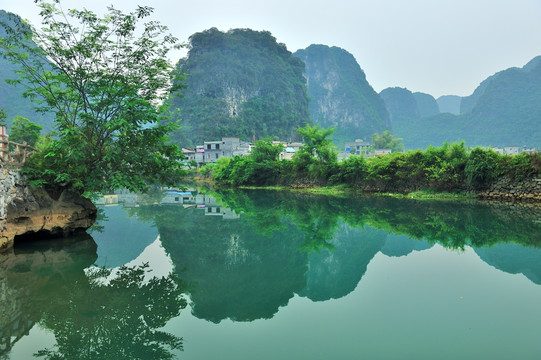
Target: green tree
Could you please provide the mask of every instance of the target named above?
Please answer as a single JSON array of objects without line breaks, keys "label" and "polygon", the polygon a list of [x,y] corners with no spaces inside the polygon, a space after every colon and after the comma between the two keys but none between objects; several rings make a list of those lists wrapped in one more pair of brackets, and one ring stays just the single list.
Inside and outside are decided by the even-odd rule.
[{"label": "green tree", "polygon": [[394,152],[399,152],[404,150],[404,146],[402,142],[403,138],[396,138],[387,130],[380,134],[373,134],[372,138],[373,140],[373,145],[375,149],[390,149]]},{"label": "green tree", "polygon": [[307,125],[303,128],[298,128],[297,131],[303,138],[304,144],[294,156],[293,161],[298,171],[307,172],[308,177],[319,179],[327,179],[332,172],[333,168],[337,163],[337,152],[330,138],[334,131],[334,128],[324,129],[318,125],[314,126]]},{"label": "green tree", "polygon": [[271,161],[277,161],[279,158],[279,154],[284,150],[283,146],[279,144],[277,145],[272,144],[272,138],[265,138],[260,140],[256,141],[255,146],[252,151],[250,155],[256,162]]},{"label": "green tree", "polygon": [[464,170],[467,184],[477,189],[486,188],[503,173],[502,158],[504,158],[491,149],[485,149],[477,147],[471,151],[470,155],[466,163]]},{"label": "green tree", "polygon": [[168,133],[178,127],[176,123],[160,124],[170,113],[161,104],[166,100],[171,89],[171,75],[174,68],[166,59],[167,52],[177,44],[177,39],[166,34],[167,28],[156,21],[148,21],[141,26],[140,22],[152,14],[153,8],[140,6],[132,13],[124,13],[110,6],[103,18],[88,10],[61,11],[59,0],[51,2],[36,0],[41,12],[43,29],[37,30],[21,24],[6,28],[7,35],[0,40],[0,47],[3,56],[12,62],[20,64],[19,78],[11,83],[26,85],[25,95],[37,101],[37,111],[55,111],[58,136],[28,162],[26,171],[36,184],[51,184],[70,185],[82,192],[96,192],[122,188],[133,190],[144,190],[151,182],[174,184],[183,173],[181,167],[182,154],[177,145],[167,144]]},{"label": "green tree", "polygon": [[344,183],[352,185],[357,185],[361,182],[365,180],[367,173],[368,166],[366,159],[362,156],[356,156],[354,155],[347,158],[340,163],[337,167],[337,171],[329,178],[332,183]]},{"label": "green tree", "polygon": [[305,144],[302,148],[301,151],[305,152],[313,158],[317,158],[321,163],[331,163],[336,162],[337,154],[334,146],[330,137],[334,133],[335,129],[331,128],[326,129],[322,128],[318,125],[314,126],[307,125],[303,128],[298,128],[297,131],[302,137]]},{"label": "green tree", "polygon": [[19,143],[27,142],[26,143],[31,146],[35,146],[39,139],[41,134],[42,126],[39,125],[32,122],[28,119],[20,116],[16,116],[13,121],[10,133],[10,140]]}]

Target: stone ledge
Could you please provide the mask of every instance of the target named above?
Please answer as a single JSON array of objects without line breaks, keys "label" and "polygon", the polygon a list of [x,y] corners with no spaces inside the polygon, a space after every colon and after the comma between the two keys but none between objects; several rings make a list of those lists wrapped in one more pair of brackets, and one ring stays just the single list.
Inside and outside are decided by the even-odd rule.
[{"label": "stone ledge", "polygon": [[17,171],[11,170],[6,174],[4,169],[3,173],[7,178],[0,182],[0,187],[10,190],[0,193],[0,251],[5,250],[13,246],[15,238],[22,235],[26,238],[37,237],[67,236],[87,229],[96,221],[97,209],[91,201],[68,189],[60,189],[58,199],[55,194],[54,199],[46,190],[39,188],[30,188]]}]

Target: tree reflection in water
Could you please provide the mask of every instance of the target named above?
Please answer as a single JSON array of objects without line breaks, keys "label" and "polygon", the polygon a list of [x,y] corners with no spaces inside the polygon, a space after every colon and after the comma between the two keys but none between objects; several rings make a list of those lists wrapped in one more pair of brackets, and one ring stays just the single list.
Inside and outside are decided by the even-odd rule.
[{"label": "tree reflection in water", "polygon": [[54,348],[41,350],[34,355],[48,359],[173,359],[172,351],[182,349],[182,338],[160,330],[168,320],[179,315],[181,310],[186,307],[186,301],[182,296],[182,285],[172,273],[166,277],[145,279],[145,274],[148,270],[148,263],[140,266],[130,267],[121,267],[114,275],[110,269],[93,268],[71,284],[59,284],[57,299],[44,312],[40,324],[53,331],[57,342]]},{"label": "tree reflection in water", "polygon": [[35,357],[50,359],[170,359],[174,357],[173,351],[182,349],[182,338],[160,330],[170,319],[177,316],[187,306],[181,292],[186,291],[184,283],[171,274],[165,277],[153,277],[147,264],[133,267],[124,267],[114,270],[92,267],[97,258],[97,245],[90,235],[85,235],[64,239],[30,242],[21,240],[14,248],[0,255],[0,358],[8,356],[16,343],[29,333],[35,324],[52,331],[57,343],[36,352]]}]

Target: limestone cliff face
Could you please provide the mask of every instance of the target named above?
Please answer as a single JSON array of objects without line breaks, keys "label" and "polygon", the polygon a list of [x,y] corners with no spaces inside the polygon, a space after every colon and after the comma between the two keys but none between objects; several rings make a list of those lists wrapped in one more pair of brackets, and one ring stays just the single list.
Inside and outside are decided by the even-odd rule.
[{"label": "limestone cliff face", "polygon": [[186,87],[172,93],[171,102],[174,108],[180,108],[181,127],[170,139],[183,146],[201,145],[204,141],[218,140],[224,136],[237,136],[244,140],[250,140],[270,136],[285,140],[300,139],[296,129],[310,122],[308,107],[309,100],[303,75],[305,65],[289,51],[284,44],[279,44],[269,32],[246,29],[235,29],[225,32],[214,28],[191,35],[188,56],[177,63],[178,71],[187,75],[183,83]]},{"label": "limestone cliff face", "polygon": [[372,134],[381,132],[390,128],[390,121],[384,102],[373,89],[367,81],[365,75],[353,55],[342,49],[323,45],[311,45],[306,49],[297,51],[294,55],[304,61],[306,65],[305,75],[307,80],[308,90],[311,100],[309,107],[311,117],[315,124],[325,127],[335,127],[334,142],[339,145],[342,143],[360,138],[367,140],[371,138]]},{"label": "limestone cliff face", "polygon": [[97,210],[90,200],[84,198],[68,189],[63,189],[53,193],[40,188],[30,188],[25,179],[15,170],[9,170],[3,169],[0,178],[0,189],[1,193],[0,200],[0,251],[12,247],[16,236],[30,237],[35,236],[45,237],[52,236],[65,236],[88,229],[95,222]]}]

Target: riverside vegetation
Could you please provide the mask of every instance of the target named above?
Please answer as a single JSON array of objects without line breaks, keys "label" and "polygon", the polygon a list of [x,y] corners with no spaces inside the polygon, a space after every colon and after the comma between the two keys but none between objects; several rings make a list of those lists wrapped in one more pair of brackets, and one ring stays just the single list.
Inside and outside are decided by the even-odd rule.
[{"label": "riverside vegetation", "polygon": [[252,154],[244,157],[222,158],[213,166],[204,168],[200,170],[203,175],[211,175],[213,180],[219,185],[242,186],[315,186],[344,185],[349,188],[369,192],[388,192],[407,193],[423,190],[458,193],[484,191],[501,178],[506,178],[512,182],[526,181],[538,177],[541,171],[541,153],[512,155],[501,155],[490,149],[480,148],[468,149],[464,143],[445,143],[440,147],[429,147],[423,151],[396,152],[389,155],[366,158],[362,156],[352,156],[339,163],[335,147],[329,139],[333,129],[322,129],[317,126],[308,126],[298,129],[305,143],[291,160],[278,160],[279,154],[283,149],[281,145],[273,145],[270,139],[258,140]]}]

